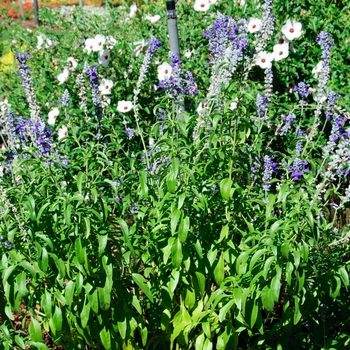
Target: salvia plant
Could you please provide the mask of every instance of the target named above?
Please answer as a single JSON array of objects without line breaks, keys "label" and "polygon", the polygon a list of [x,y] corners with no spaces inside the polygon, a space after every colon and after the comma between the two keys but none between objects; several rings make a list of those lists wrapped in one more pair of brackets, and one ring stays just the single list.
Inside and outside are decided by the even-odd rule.
[{"label": "salvia plant", "polygon": [[165,10],[161,4],[108,6],[95,14],[83,9],[40,9],[42,25],[31,31],[15,26],[0,31],[16,63],[0,71],[0,125],[1,129],[0,172],[0,344],[3,349],[344,349],[350,347],[349,280],[350,125],[348,108],[349,94],[344,79],[350,76],[343,54],[348,24],[345,4],[318,1],[319,8],[313,2],[233,1],[180,1],[177,9],[181,55],[168,51]]}]

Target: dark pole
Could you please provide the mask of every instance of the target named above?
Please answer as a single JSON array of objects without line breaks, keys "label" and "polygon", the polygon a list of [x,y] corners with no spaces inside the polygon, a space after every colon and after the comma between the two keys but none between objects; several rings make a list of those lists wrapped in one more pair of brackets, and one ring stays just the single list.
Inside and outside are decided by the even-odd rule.
[{"label": "dark pole", "polygon": [[178,54],[180,53],[179,46],[178,34],[177,23],[177,16],[175,6],[175,0],[166,0],[166,13],[168,21],[169,40],[170,44],[170,51],[174,53]]},{"label": "dark pole", "polygon": [[38,14],[39,10],[38,5],[38,1],[36,0],[34,0],[34,16],[35,24],[38,25],[39,25],[39,21]]}]

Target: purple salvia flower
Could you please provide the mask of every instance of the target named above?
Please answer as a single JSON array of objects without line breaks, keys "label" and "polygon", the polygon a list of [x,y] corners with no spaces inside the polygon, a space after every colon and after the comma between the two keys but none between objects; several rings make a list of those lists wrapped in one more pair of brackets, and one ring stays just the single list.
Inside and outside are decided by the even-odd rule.
[{"label": "purple salvia flower", "polygon": [[40,110],[37,104],[33,86],[33,82],[30,75],[31,70],[27,64],[27,60],[31,58],[28,52],[23,54],[16,54],[14,55],[20,64],[16,67],[19,71],[19,75],[22,81],[22,86],[23,86],[27,101],[29,106],[31,118],[34,122],[39,116]]},{"label": "purple salvia flower", "polygon": [[68,107],[70,105],[71,101],[70,95],[68,90],[66,89],[63,94],[61,99],[57,101],[64,107]]},{"label": "purple salvia flower", "polygon": [[264,159],[263,170],[263,179],[262,188],[264,189],[265,193],[265,203],[267,200],[267,192],[270,190],[273,173],[277,172],[278,168],[276,163],[273,160],[271,156],[265,155]]},{"label": "purple salvia flower", "polygon": [[256,33],[256,45],[255,43],[256,52],[258,53],[264,50],[269,42],[272,36],[274,31],[275,21],[275,17],[272,13],[272,10],[273,0],[266,0],[264,4],[261,7],[263,11],[262,20],[262,26],[260,31]]},{"label": "purple salvia flower", "polygon": [[136,132],[132,129],[130,128],[126,128],[125,133],[129,139],[134,138],[132,137],[136,136]]},{"label": "purple salvia flower", "polygon": [[287,116],[282,116],[283,125],[280,130],[279,133],[279,135],[285,135],[290,131],[295,120],[295,116],[294,113],[291,113]]},{"label": "purple salvia flower", "polygon": [[267,112],[268,108],[268,100],[266,96],[258,94],[256,98],[256,104],[259,116],[265,116]]},{"label": "purple salvia flower", "polygon": [[299,101],[300,104],[303,104],[307,102],[303,98],[306,97],[310,94],[310,92],[309,88],[307,84],[303,82],[299,82],[297,86],[293,89],[293,91],[298,92],[301,98]]},{"label": "purple salvia flower", "polygon": [[[99,123],[100,123],[101,117],[102,119],[103,108],[99,92],[99,82],[98,77],[97,66],[91,67],[90,68],[87,64],[85,68],[87,74],[89,75],[90,85],[92,96],[92,101],[95,108],[95,115]],[[98,134],[100,133],[98,130]]]},{"label": "purple salvia flower", "polygon": [[307,166],[308,166],[308,162],[297,157],[295,157],[293,161],[293,164],[287,169],[292,172],[291,174],[291,178],[295,181],[299,181],[301,178],[304,172],[308,172],[309,170]]},{"label": "purple salvia flower", "polygon": [[170,52],[169,57],[171,61],[171,65],[173,69],[171,77],[163,80],[158,83],[158,88],[163,88],[169,96],[180,102],[183,95],[190,95],[190,96],[198,94],[198,91],[196,87],[196,84],[191,73],[186,71],[184,78],[183,73],[181,66],[182,62],[180,59],[179,55],[174,53]]},{"label": "purple salvia flower", "polygon": [[341,97],[340,95],[334,92],[332,92],[328,94],[327,99],[326,120],[327,118],[327,120],[331,119],[332,116],[335,108],[336,103],[336,99]]}]

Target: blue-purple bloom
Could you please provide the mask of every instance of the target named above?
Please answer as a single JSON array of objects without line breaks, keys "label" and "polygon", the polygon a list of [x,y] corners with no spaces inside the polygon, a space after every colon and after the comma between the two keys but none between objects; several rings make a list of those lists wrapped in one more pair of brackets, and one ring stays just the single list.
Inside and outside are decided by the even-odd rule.
[{"label": "blue-purple bloom", "polygon": [[295,181],[299,181],[302,176],[304,172],[308,172],[309,170],[309,168],[307,167],[309,163],[308,162],[297,157],[295,157],[293,161],[293,164],[287,169],[292,172],[291,174],[291,178]]},{"label": "blue-purple bloom", "polygon": [[270,190],[272,177],[275,172],[277,172],[278,168],[276,163],[271,156],[267,155],[266,154],[264,158],[263,169],[263,179],[262,187],[265,191],[265,200],[267,200],[267,192]]},{"label": "blue-purple bloom", "polygon": [[103,108],[99,92],[99,82],[98,77],[97,66],[93,66],[95,67],[88,67],[87,72],[89,74],[90,84],[92,94],[92,98],[93,104],[95,108],[95,115],[98,121],[100,121],[102,117],[103,109]]},{"label": "blue-purple bloom", "polygon": [[68,107],[70,105],[71,101],[70,95],[68,90],[66,89],[63,94],[61,99],[57,101],[62,104],[63,107]]},{"label": "blue-purple bloom", "polygon": [[281,135],[286,135],[291,129],[293,124],[295,120],[295,116],[294,113],[291,113],[287,116],[282,116],[283,125],[280,130],[279,133]]},{"label": "blue-purple bloom", "polygon": [[183,76],[183,72],[181,66],[182,62],[179,55],[174,53],[170,52],[169,57],[171,61],[171,65],[173,69],[171,77],[163,80],[159,82],[158,87],[164,89],[168,95],[172,96],[175,100],[179,101],[183,95],[187,95],[192,96],[198,94],[197,86],[192,75],[192,73],[188,72],[185,73],[185,76]]},{"label": "blue-purple bloom", "polygon": [[132,129],[130,128],[126,128],[125,133],[129,139],[134,138],[132,137],[136,136],[136,132]]},{"label": "blue-purple bloom", "polygon": [[293,91],[298,92],[301,98],[300,99],[299,103],[301,103],[302,104],[307,102],[303,99],[306,97],[310,94],[310,92],[309,88],[307,84],[303,82],[299,82],[297,86],[293,89]]},{"label": "blue-purple bloom", "polygon": [[36,99],[33,86],[33,82],[30,75],[31,70],[27,64],[26,61],[31,58],[28,52],[22,54],[16,54],[14,55],[20,64],[16,67],[19,71],[19,75],[22,81],[22,85],[24,90],[29,107],[32,120],[36,120],[39,116],[40,111],[36,101]]}]

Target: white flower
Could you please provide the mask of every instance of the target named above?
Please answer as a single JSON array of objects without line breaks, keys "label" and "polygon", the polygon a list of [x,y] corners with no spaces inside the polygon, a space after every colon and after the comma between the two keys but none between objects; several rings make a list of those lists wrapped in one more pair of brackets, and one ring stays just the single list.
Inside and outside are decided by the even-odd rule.
[{"label": "white flower", "polygon": [[63,73],[59,74],[57,77],[58,81],[59,79],[59,84],[57,85],[60,85],[67,81],[69,76],[69,71],[67,67],[65,67],[63,71]]},{"label": "white flower", "polygon": [[157,67],[158,75],[158,79],[161,81],[167,79],[169,79],[172,73],[172,68],[170,64],[166,62],[163,63]]},{"label": "white flower", "polygon": [[137,10],[137,6],[135,3],[130,6],[130,10],[129,17],[132,18],[136,15]]},{"label": "white flower", "polygon": [[131,101],[127,101],[121,100],[123,101],[118,101],[117,110],[122,113],[125,113],[129,111],[133,108],[133,105]]},{"label": "white flower", "polygon": [[234,110],[237,109],[238,98],[235,98],[233,102],[232,101],[229,107],[230,110]]},{"label": "white flower", "polygon": [[54,125],[56,121],[58,114],[59,116],[59,112],[58,108],[53,108],[48,114],[48,124],[50,125]]},{"label": "white flower", "polygon": [[84,51],[88,53],[89,54],[94,50],[92,49],[96,46],[95,39],[93,38],[89,38],[85,40],[85,46]]},{"label": "white flower", "polygon": [[72,57],[69,57],[67,60],[68,63],[72,63],[71,64],[69,68],[70,70],[74,71],[76,68],[78,64],[76,60]]},{"label": "white flower", "polygon": [[109,50],[104,50],[100,53],[100,57],[98,59],[99,64],[104,65],[102,66],[107,67],[109,63],[110,55],[110,54]]},{"label": "white flower", "polygon": [[286,23],[282,28],[281,30],[282,32],[288,40],[292,40],[301,36],[302,34],[302,25],[300,22],[296,22],[293,20],[288,19]]},{"label": "white flower", "polygon": [[160,19],[161,18],[160,15],[150,16],[152,15],[147,15],[146,14],[145,19],[149,20],[152,24],[156,24]]},{"label": "white flower", "polygon": [[203,110],[204,112],[205,107],[205,103],[202,101],[199,105],[197,109],[197,111],[200,115]]},{"label": "white flower", "polygon": [[106,79],[102,79],[101,83],[99,87],[99,90],[103,96],[104,95],[111,94],[111,88],[114,86],[113,81]]},{"label": "white flower", "polygon": [[68,134],[68,129],[66,125],[62,125],[60,129],[58,131],[58,140],[59,140],[67,136]]},{"label": "white flower", "polygon": [[276,61],[278,61],[284,58],[288,57],[289,51],[289,44],[287,43],[283,43],[285,44],[280,44],[274,45],[273,50],[273,56]]},{"label": "white flower", "polygon": [[42,47],[44,43],[45,43],[44,47],[47,48],[51,47],[53,44],[52,40],[48,38],[44,35],[41,35],[37,36],[37,38],[38,42],[37,43],[37,48],[39,51]]},{"label": "white flower", "polygon": [[313,68],[312,73],[317,79],[318,76],[321,72],[323,68],[323,61],[321,61]]},{"label": "white flower", "polygon": [[0,112],[5,112],[11,105],[9,104],[7,99],[5,99],[5,100],[1,102],[0,100]]},{"label": "white flower", "polygon": [[194,9],[197,11],[201,11],[203,12],[207,11],[210,7],[211,3],[210,4],[209,0],[196,0],[194,5]]},{"label": "white flower", "polygon": [[272,53],[267,53],[265,51],[259,52],[256,58],[256,64],[260,66],[260,67],[264,69],[273,67],[272,66],[272,62],[273,58],[274,58]]},{"label": "white flower", "polygon": [[254,33],[260,31],[262,27],[262,21],[258,18],[250,18],[248,22],[248,30],[250,33]]},{"label": "white flower", "polygon": [[114,37],[109,36],[107,37],[106,38],[106,45],[107,49],[111,49],[115,46],[117,42],[116,39],[112,38]]},{"label": "white flower", "polygon": [[187,58],[190,58],[192,55],[193,53],[194,55],[195,51],[192,47],[192,49],[187,50],[184,52],[184,56]]},{"label": "white flower", "polygon": [[136,57],[138,57],[142,50],[142,49],[148,45],[148,44],[143,38],[143,40],[138,42],[134,42],[134,45],[138,45],[137,46],[134,50],[133,55]]},{"label": "white flower", "polygon": [[92,50],[96,52],[103,50],[103,47],[106,41],[106,38],[102,35],[99,34],[95,36],[94,41],[94,45]]},{"label": "white flower", "polygon": [[101,98],[101,102],[103,107],[105,107],[111,103],[111,99],[107,96],[106,95],[102,95]]}]

